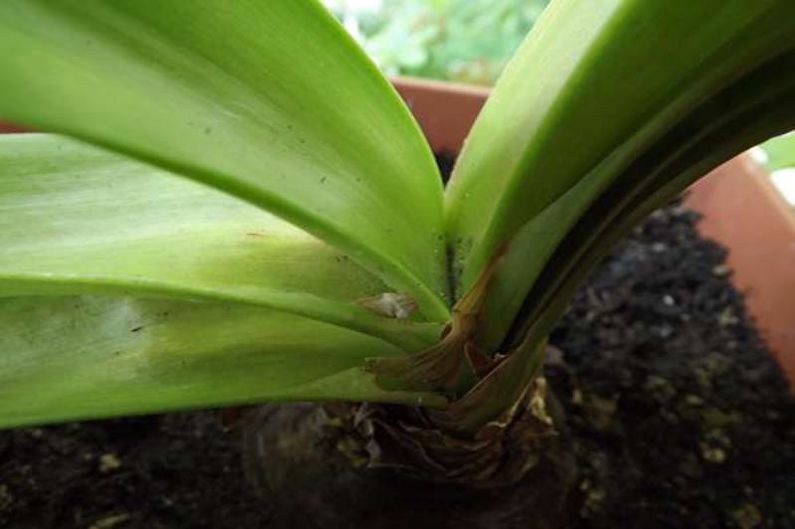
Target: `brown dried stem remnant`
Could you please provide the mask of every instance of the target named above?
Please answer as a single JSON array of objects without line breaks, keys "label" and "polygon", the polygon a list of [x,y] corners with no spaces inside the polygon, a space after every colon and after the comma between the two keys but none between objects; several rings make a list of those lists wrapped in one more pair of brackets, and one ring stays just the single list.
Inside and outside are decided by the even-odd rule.
[{"label": "brown dried stem remnant", "polygon": [[554,443],[558,433],[546,408],[546,381],[539,376],[527,389],[520,399],[496,419],[484,425],[471,436],[459,437],[441,428],[419,410],[403,409],[398,413],[387,413],[385,407],[363,404],[352,416],[351,429],[361,441],[362,452],[355,458],[366,462],[369,468],[390,468],[417,479],[487,488],[506,486],[516,483],[535,465],[550,443]]},{"label": "brown dried stem remnant", "polygon": [[496,365],[497,361],[480,351],[476,341],[480,317],[485,301],[488,286],[504,252],[500,251],[490,261],[471,288],[453,307],[452,319],[445,327],[442,333],[440,342],[429,348],[418,353],[398,358],[381,358],[372,360],[368,366],[383,386],[426,391],[442,391],[449,394],[458,394],[469,388],[475,380],[483,377]]}]

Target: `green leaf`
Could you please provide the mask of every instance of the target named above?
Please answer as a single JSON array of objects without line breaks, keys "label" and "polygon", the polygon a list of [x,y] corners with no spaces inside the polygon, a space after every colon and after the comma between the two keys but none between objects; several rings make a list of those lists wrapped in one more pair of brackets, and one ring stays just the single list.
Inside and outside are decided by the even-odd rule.
[{"label": "green leaf", "polygon": [[378,339],[335,326],[276,311],[230,304],[99,296],[0,298],[0,428],[26,424],[153,412],[179,408],[283,400],[369,400],[442,406],[443,399],[422,393],[388,392],[380,389],[360,367],[367,356],[402,354],[398,349]]},{"label": "green leaf", "polygon": [[269,211],[335,246],[385,280],[393,289],[415,297],[424,316],[437,321],[448,319],[442,228],[441,187],[429,148],[397,94],[336,22],[315,0],[259,0],[167,2],[156,0],[61,0],[7,0],[0,3],[0,116],[35,128],[66,134],[125,153],[218,188]]},{"label": "green leaf", "polygon": [[[489,347],[498,347],[523,300],[567,234],[598,197],[619,186],[611,187],[635,162],[671,151],[658,152],[665,135],[701,106],[707,109],[712,97],[793,46],[795,4],[785,0],[765,0],[757,2],[714,0],[684,4],[622,0],[584,4],[575,0],[562,0],[553,2],[507,68],[478,119],[456,167],[446,199],[447,233],[454,245],[458,292],[466,291],[490,257],[507,243],[509,249],[490,289],[484,322],[485,341]],[[700,113],[703,119],[714,119],[728,110],[718,101],[711,111]],[[621,185],[642,180],[644,166]],[[752,97],[765,87],[748,87]]]},{"label": "green leaf", "polygon": [[49,295],[100,293],[240,302],[277,309],[369,333],[413,351],[427,346],[438,334],[438,325],[394,321],[367,310],[360,301],[389,291],[382,281],[324,242],[238,199],[164,171],[62,137],[40,134],[0,135],[0,296]]},{"label": "green leaf", "polygon": [[[795,53],[788,53],[725,90],[667,133],[654,151],[646,153],[616,179],[615,184],[599,196],[569,231],[541,271],[538,280],[524,302],[516,327],[510,335],[516,340],[533,334],[538,341],[547,334],[565,309],[579,284],[617,242],[646,216],[675,197],[694,181],[727,159],[769,137],[790,129],[795,122]],[[730,109],[719,115],[715,114],[715,101],[725,103],[717,107]],[[633,174],[642,173],[644,178],[633,178]]]},{"label": "green leaf", "polygon": [[[792,127],[795,118],[795,53],[788,53],[724,90],[668,132],[655,149],[646,153],[616,179],[617,184],[601,195],[572,228],[549,259],[525,302],[506,343],[512,352],[509,357],[444,413],[456,419],[456,427],[467,429],[475,428],[493,419],[522,394],[543,359],[543,344],[580,284],[612,247],[646,216],[670,200],[706,172],[734,154]],[[648,177],[633,181],[631,175],[639,172]],[[718,115],[715,108],[731,109]]]}]

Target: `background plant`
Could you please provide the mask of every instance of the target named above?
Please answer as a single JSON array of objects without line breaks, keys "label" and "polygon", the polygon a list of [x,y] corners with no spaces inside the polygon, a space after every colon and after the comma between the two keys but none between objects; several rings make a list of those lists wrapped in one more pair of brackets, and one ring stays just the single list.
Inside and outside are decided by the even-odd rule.
[{"label": "background plant", "polygon": [[759,161],[771,174],[771,178],[789,203],[795,206],[795,133],[791,132],[772,139],[762,144],[759,149],[753,150]]},{"label": "background plant", "polygon": [[326,2],[385,73],[392,75],[404,75],[442,79],[479,84],[492,84],[547,4],[549,0],[510,0],[499,2],[491,2],[484,0],[424,0],[364,1],[327,0]]}]

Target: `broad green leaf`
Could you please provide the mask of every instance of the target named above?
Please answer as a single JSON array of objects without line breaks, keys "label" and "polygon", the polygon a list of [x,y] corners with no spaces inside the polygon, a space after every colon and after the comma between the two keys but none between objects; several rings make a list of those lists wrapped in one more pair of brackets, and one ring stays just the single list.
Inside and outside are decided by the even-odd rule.
[{"label": "broad green leaf", "polygon": [[314,0],[161,1],[157,0],[6,0],[0,3],[0,116],[43,130],[63,133],[133,156],[222,190],[269,211],[342,250],[384,280],[392,289],[415,297],[425,318],[441,321],[447,317],[440,182],[427,144],[396,93],[334,19]]},{"label": "broad green leaf", "polygon": [[[626,185],[600,196],[566,235],[565,239],[549,259],[537,283],[526,300],[524,308],[533,312],[518,320],[536,326],[541,319],[546,333],[566,307],[577,286],[613,246],[647,215],[673,198],[693,182],[724,161],[767,138],[791,128],[795,122],[795,107],[790,102],[795,100],[795,54],[790,54],[737,86],[731,87],[717,98],[732,103],[721,116],[715,116],[712,101],[668,133],[666,140],[671,147],[666,156],[653,156],[638,162],[635,168],[649,176],[632,182],[630,170],[618,178]],[[759,85],[759,81],[766,81],[758,96],[748,99],[749,86]]]},{"label": "broad green leaf", "polygon": [[[795,44],[795,3],[784,0],[709,0],[685,4],[621,0],[591,3],[574,0],[554,1],[510,63],[478,119],[460,157],[446,199],[448,237],[454,245],[458,292],[467,290],[490,257],[507,243],[507,255],[494,280],[501,294],[491,291],[484,325],[489,347],[499,345],[520,301],[534,285],[551,254],[594,201],[635,161],[658,151],[662,137],[720,91]],[[717,117],[728,110],[717,105],[706,118]],[[644,175],[640,171],[632,176],[639,181]]]},{"label": "broad green leaf", "polygon": [[[494,419],[519,398],[542,363],[546,338],[566,308],[579,285],[613,246],[647,215],[670,200],[706,172],[734,154],[792,127],[795,117],[795,54],[791,54],[769,65],[721,93],[718,98],[732,110],[719,116],[714,113],[713,101],[696,111],[687,119],[668,132],[659,146],[664,153],[647,153],[646,160],[638,160],[636,169],[651,175],[638,183],[629,182],[629,192],[612,190],[602,195],[576,223],[548,261],[525,303],[507,342],[512,351],[508,358],[445,412],[446,416],[454,418],[456,429],[471,430]],[[625,181],[633,171],[629,170],[618,178]],[[747,101],[749,92],[757,95]]]},{"label": "broad green leaf", "polygon": [[[719,164],[766,138],[795,126],[795,53],[790,52],[781,56],[733,84],[692,110],[689,116],[673,127],[612,178],[611,184],[602,190],[599,179],[605,172],[598,167],[517,233],[501,273],[493,285],[494,299],[502,300],[502,308],[524,306],[514,325],[530,326],[539,312],[555,295],[557,285],[563,282],[573,287],[572,270],[590,269],[597,261],[580,262],[581,254],[603,255],[616,240],[607,235],[618,229],[622,235],[643,218],[633,213],[642,205],[650,201],[659,206]],[[514,290],[517,276],[538,277],[529,294]],[[570,227],[560,239],[543,238],[544,233],[555,225]],[[603,162],[607,168],[624,153],[619,150]],[[583,196],[590,197],[591,202],[583,213],[580,207]],[[653,129],[655,124],[651,123],[637,133],[642,135]],[[487,313],[497,314],[499,307],[487,307]],[[564,307],[569,294],[562,295]],[[519,339],[514,330],[512,339]],[[642,209],[647,215],[652,209]]]},{"label": "broad green leaf", "polygon": [[374,313],[361,305],[362,300],[388,292],[388,286],[343,254],[311,235],[248,204],[213,189],[135,161],[61,137],[41,134],[0,135],[0,296],[55,295],[93,293],[233,301],[279,309],[379,336],[410,350],[425,347],[438,333],[437,325],[400,322]]},{"label": "broad green leaf", "polygon": [[0,298],[0,427],[65,420],[154,412],[179,408],[283,400],[362,400],[443,405],[438,397],[416,393],[389,392],[379,389],[360,366],[368,356],[402,354],[398,349],[376,338],[324,323],[276,311],[233,304],[100,296]]},{"label": "broad green leaf", "polygon": [[[550,257],[524,304],[523,311],[529,311],[516,320],[520,325],[541,327],[547,333],[566,307],[577,286],[616,242],[647,215],[673,198],[693,182],[724,161],[767,138],[793,128],[795,120],[795,53],[789,53],[718,95],[669,132],[659,146],[661,151],[648,153],[617,178],[615,185],[599,196],[569,231]],[[723,102],[728,110],[719,116],[714,113],[716,100]],[[526,328],[512,333],[516,338],[527,335]],[[631,176],[639,171],[646,176],[640,180]],[[535,333],[539,336],[545,335],[540,330]]]}]

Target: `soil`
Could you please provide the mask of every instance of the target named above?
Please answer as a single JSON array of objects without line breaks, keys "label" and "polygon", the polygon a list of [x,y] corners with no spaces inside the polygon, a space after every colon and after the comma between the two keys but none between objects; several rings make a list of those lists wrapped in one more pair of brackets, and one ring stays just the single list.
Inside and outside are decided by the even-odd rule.
[{"label": "soil", "polygon": [[[585,498],[578,527],[585,529],[620,528],[795,528],[795,400],[744,311],[742,295],[731,287],[722,249],[696,235],[696,215],[675,203],[655,213],[616,249],[582,288],[550,341],[563,352],[553,357],[545,373],[568,413],[582,475],[581,489]],[[245,485],[241,466],[239,425],[226,426],[222,411],[201,411],[0,431],[0,528],[186,528],[268,528],[269,510]]]},{"label": "soil", "polygon": [[586,495],[580,527],[591,529],[634,527],[647,529],[678,528],[795,528],[795,400],[744,311],[742,295],[730,286],[723,248],[700,238],[693,228],[698,216],[676,203],[655,213],[621,244],[583,286],[551,340],[563,353],[559,366],[547,368],[547,377],[565,406],[583,476],[582,489]]}]

